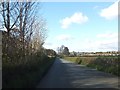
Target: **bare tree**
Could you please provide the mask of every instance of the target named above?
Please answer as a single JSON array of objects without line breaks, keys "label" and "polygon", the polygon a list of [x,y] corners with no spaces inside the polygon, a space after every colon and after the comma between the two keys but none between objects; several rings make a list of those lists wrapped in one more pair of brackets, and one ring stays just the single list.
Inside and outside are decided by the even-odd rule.
[{"label": "bare tree", "polygon": [[[47,31],[46,25],[46,21],[41,16],[42,15],[35,13],[39,11],[36,8],[38,4],[39,3],[31,2],[5,2],[8,0],[4,0],[4,2],[1,2],[0,5],[0,26],[1,24],[4,28],[5,26],[6,31],[3,31],[2,44],[2,51],[3,49],[2,56],[2,63],[3,69],[2,67],[3,73],[3,87],[11,87],[12,84],[14,88],[15,87],[18,87],[15,85],[21,86],[25,87],[24,83],[28,83],[27,82],[31,85],[31,82],[29,83],[28,81],[28,77],[26,80],[22,80],[22,83],[20,78],[22,75],[25,79],[26,77],[26,76],[31,74],[32,76],[37,70],[39,73],[40,67],[38,66],[44,66],[41,64],[49,63],[46,61],[49,61],[47,55],[45,54],[45,50],[42,46],[46,37],[46,29]],[[32,78],[31,81],[32,81],[34,81]],[[19,85],[17,84],[14,83],[19,83]],[[33,72],[33,73],[31,72],[32,70]],[[19,0],[15,0],[17,1]],[[37,16],[38,14],[39,16]],[[8,76],[9,74],[9,78]],[[19,76],[19,80],[18,78]],[[16,80],[17,78],[17,82]]]},{"label": "bare tree", "polygon": [[32,47],[36,50],[41,50],[43,43],[44,45],[44,41],[46,38],[46,29],[47,31],[46,24],[46,23],[41,17],[40,22],[36,21],[33,26],[34,30],[32,37]]},{"label": "bare tree", "polygon": [[[43,44],[46,37],[46,21],[41,17],[42,18],[38,21],[36,12],[36,8],[38,4],[37,4],[34,2],[1,2],[0,5],[0,12],[1,16],[0,16],[2,24],[6,29],[7,31],[7,38],[8,39],[4,40],[7,50],[6,48],[6,53],[10,52],[11,54],[11,50],[15,49],[15,47],[18,47],[21,51],[24,58],[25,54],[29,52],[28,49],[31,51],[30,49],[33,48],[37,50],[38,49],[40,50]],[[14,41],[13,39],[14,37]],[[17,51],[16,49],[15,51]]]}]

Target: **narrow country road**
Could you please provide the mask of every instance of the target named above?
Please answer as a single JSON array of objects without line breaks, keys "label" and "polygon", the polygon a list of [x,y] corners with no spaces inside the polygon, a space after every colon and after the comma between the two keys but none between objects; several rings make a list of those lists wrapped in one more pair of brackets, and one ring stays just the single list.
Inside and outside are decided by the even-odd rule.
[{"label": "narrow country road", "polygon": [[57,58],[52,66],[48,72],[43,78],[39,84],[38,84],[37,88],[118,88],[118,77],[114,76],[110,74],[98,71],[94,69],[91,69],[82,65],[80,65],[73,63],[72,62]]}]

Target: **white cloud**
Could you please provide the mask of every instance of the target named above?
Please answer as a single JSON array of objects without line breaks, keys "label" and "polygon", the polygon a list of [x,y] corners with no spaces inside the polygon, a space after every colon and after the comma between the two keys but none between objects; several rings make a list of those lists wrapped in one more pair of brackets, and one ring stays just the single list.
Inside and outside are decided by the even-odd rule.
[{"label": "white cloud", "polygon": [[118,33],[114,33],[110,32],[110,33],[98,34],[97,37],[100,38],[114,38],[118,37]]},{"label": "white cloud", "polygon": [[93,7],[93,9],[97,9],[101,6],[97,6],[97,5]]},{"label": "white cloud", "polygon": [[111,51],[119,49],[118,48],[118,43],[116,39],[116,41],[112,40],[99,40],[99,41],[85,42],[83,42],[83,46],[80,48],[78,49],[81,49],[83,51],[89,51],[87,52],[92,51],[109,51],[113,50]]},{"label": "white cloud", "polygon": [[71,35],[67,34],[62,34],[58,36],[57,35],[56,39],[59,40],[65,41],[73,39],[73,37]]},{"label": "white cloud", "polygon": [[113,50],[116,49],[117,51],[118,47],[118,33],[116,32],[113,33],[109,32],[111,33],[99,34],[98,36],[102,35],[101,36],[100,38],[104,39],[100,41],[100,47],[98,48],[105,49],[109,49]]},{"label": "white cloud", "polygon": [[91,49],[92,50],[96,50],[101,51],[99,50],[104,51],[108,50],[106,51],[113,50],[117,50],[118,48],[118,33],[113,32],[115,33],[109,33],[111,32],[103,34],[98,34],[97,36],[97,40],[93,41],[95,40],[88,40],[86,43],[87,46],[85,47],[90,50]]},{"label": "white cloud", "polygon": [[[72,37],[71,35],[67,34],[62,34],[55,37],[56,39],[53,43],[53,41],[45,43],[44,47],[47,48],[48,48],[52,49],[56,51],[58,46],[64,45],[68,47],[71,53],[71,51],[74,51],[85,52],[89,52],[104,51],[115,51],[113,50],[117,51],[118,49],[118,33],[116,32],[105,32],[107,33],[103,33],[96,35],[94,38],[96,39],[90,38],[83,38],[82,40],[78,38],[78,39]],[[68,41],[66,42],[61,42],[63,41]]]},{"label": "white cloud", "polygon": [[109,20],[110,20],[114,19],[118,17],[118,1],[116,2],[110,6],[101,10],[100,15],[101,16]]},{"label": "white cloud", "polygon": [[52,49],[56,51],[56,50],[58,46],[58,45],[54,43],[54,44],[50,42],[47,42],[42,46],[47,49]]},{"label": "white cloud", "polygon": [[71,17],[67,17],[60,21],[62,25],[62,28],[65,29],[67,28],[73,23],[79,24],[84,23],[88,21],[88,17],[84,15],[82,14],[84,13],[78,12],[76,13],[74,13]]},{"label": "white cloud", "polygon": [[115,51],[113,50],[117,51],[118,49],[118,33],[116,32],[110,33],[112,32],[106,32],[108,33],[100,34],[96,35],[95,38],[97,39],[87,38],[83,38],[82,42],[81,40],[80,40],[76,42],[71,45],[70,44],[70,49],[82,52],[82,51],[85,52],[89,52],[93,51],[91,52],[102,51]]},{"label": "white cloud", "polygon": [[45,45],[48,46],[52,46],[53,44],[49,42],[46,42]]}]

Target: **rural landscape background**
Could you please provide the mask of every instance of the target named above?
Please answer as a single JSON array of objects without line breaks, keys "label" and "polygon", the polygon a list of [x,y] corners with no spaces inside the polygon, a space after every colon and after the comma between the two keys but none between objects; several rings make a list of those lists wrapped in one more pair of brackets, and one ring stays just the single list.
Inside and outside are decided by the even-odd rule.
[{"label": "rural landscape background", "polygon": [[[118,4],[118,0],[111,2],[18,2],[17,0],[13,2],[8,2],[4,0],[0,4],[0,47],[1,53],[0,76],[2,76],[2,88],[37,88],[35,87],[42,88],[40,87],[64,88],[66,87],[71,88],[72,86],[75,88],[87,88],[91,87],[92,88],[96,87],[109,88],[118,88],[119,84],[118,83],[118,79],[120,75],[120,70],[119,63],[120,65],[119,54],[120,54],[118,44]],[[84,85],[82,80],[90,75],[94,76],[93,81],[89,78]],[[98,79],[101,78],[100,83],[98,81],[98,85],[95,85],[94,81]],[[66,78],[66,75],[71,76]],[[72,75],[74,75],[72,80],[71,77]],[[76,84],[72,83],[76,81]],[[86,77],[81,78],[86,75]],[[91,82],[88,84],[86,83]],[[71,85],[67,84],[70,83]],[[92,70],[95,69],[95,71]]]}]

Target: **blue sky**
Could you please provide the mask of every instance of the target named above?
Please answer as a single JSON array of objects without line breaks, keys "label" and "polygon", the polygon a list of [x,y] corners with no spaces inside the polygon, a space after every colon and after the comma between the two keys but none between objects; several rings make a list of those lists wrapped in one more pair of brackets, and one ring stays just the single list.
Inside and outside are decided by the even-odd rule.
[{"label": "blue sky", "polygon": [[118,24],[117,15],[118,17],[117,3],[113,2],[70,2],[45,2],[43,3],[42,4],[42,8],[40,12],[47,22],[48,32],[48,36],[46,40],[45,41],[44,47],[47,48],[54,49],[56,52],[57,47],[59,47],[62,45],[64,45],[68,47],[70,51],[89,52],[94,51],[92,52],[101,51],[109,51],[118,50]]}]

